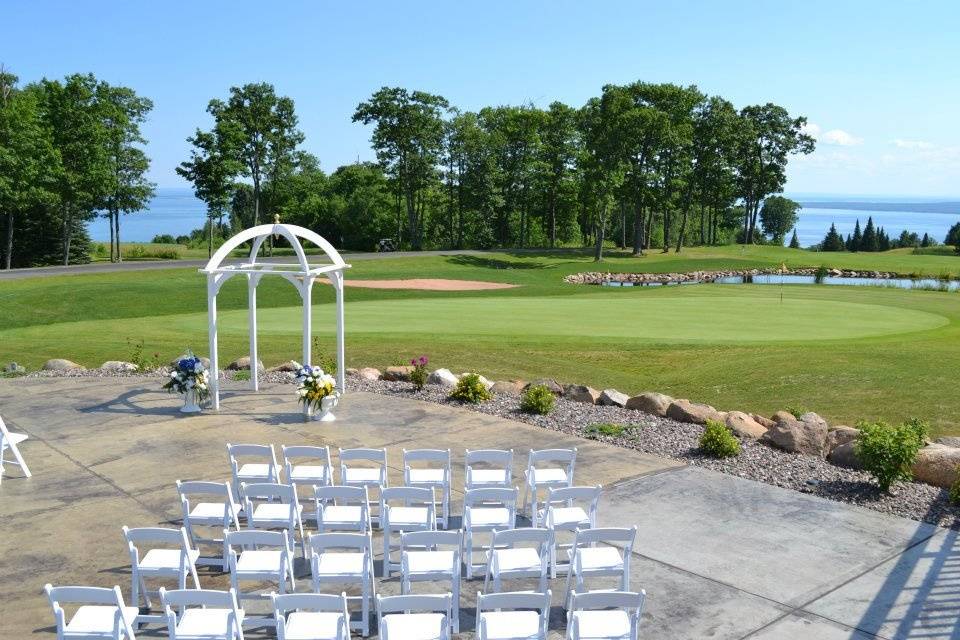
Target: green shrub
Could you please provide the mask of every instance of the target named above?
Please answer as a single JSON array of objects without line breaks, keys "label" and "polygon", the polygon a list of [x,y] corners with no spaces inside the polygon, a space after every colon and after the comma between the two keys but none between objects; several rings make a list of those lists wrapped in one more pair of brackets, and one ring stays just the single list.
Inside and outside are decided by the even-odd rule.
[{"label": "green shrub", "polygon": [[414,367],[410,374],[410,379],[416,390],[419,391],[423,389],[427,381],[428,377],[427,365],[428,361],[427,356],[421,356],[417,358],[411,359],[410,364]]},{"label": "green shrub", "polygon": [[949,499],[951,503],[956,505],[960,504],[960,466],[958,466],[956,470],[957,478],[954,482],[950,488],[949,493]]},{"label": "green shrub", "polygon": [[154,259],[175,260],[181,257],[180,250],[175,247],[148,247],[142,244],[133,244],[122,249],[122,256],[127,259],[144,260]]},{"label": "green shrub", "polygon": [[492,398],[492,395],[477,373],[468,373],[460,378],[457,384],[450,393],[450,398],[465,403],[479,404]]},{"label": "green shrub", "polygon": [[249,381],[251,378],[251,374],[250,370],[247,369],[243,370],[239,370],[235,371],[233,376],[234,380],[239,381]]},{"label": "green shrub", "polygon": [[785,410],[799,420],[802,415],[809,412],[808,408],[803,407],[791,406],[787,406]]},{"label": "green shrub", "polygon": [[881,489],[888,492],[890,487],[895,481],[909,481],[912,477],[911,467],[924,443],[928,426],[922,421],[914,419],[898,426],[892,426],[883,422],[872,423],[862,422],[857,425],[861,432],[856,442],[855,448],[857,457],[865,470],[875,477]]},{"label": "green shrub", "polygon": [[144,371],[150,368],[150,363],[144,353],[144,343],[142,339],[136,340],[128,337],[126,340],[127,344],[130,349],[130,354],[127,361],[137,366],[139,371]]},{"label": "green shrub", "polygon": [[829,275],[829,269],[824,265],[820,265],[817,269],[814,276],[816,284],[822,284],[827,276]]},{"label": "green shrub", "polygon": [[596,423],[587,426],[584,430],[584,435],[589,438],[594,439],[598,436],[619,437],[623,435],[627,429],[625,425],[614,423]]},{"label": "green shrub", "polygon": [[700,449],[704,452],[714,457],[723,458],[735,456],[739,454],[740,450],[740,443],[727,426],[721,422],[713,420],[707,420],[704,432],[701,437],[699,443]]},{"label": "green shrub", "polygon": [[151,242],[154,244],[175,244],[175,238],[170,234],[159,234],[154,236]]},{"label": "green shrub", "polygon": [[549,413],[553,410],[555,403],[555,398],[553,394],[546,385],[539,384],[528,387],[521,396],[520,405],[521,410],[527,413],[545,415]]}]

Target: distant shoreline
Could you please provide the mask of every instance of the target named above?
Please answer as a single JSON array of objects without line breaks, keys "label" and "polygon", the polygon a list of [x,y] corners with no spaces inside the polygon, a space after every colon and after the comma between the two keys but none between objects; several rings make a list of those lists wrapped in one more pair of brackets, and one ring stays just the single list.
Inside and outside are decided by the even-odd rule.
[{"label": "distant shoreline", "polygon": [[926,202],[895,202],[833,201],[823,201],[797,200],[804,208],[817,209],[837,209],[861,211],[907,212],[916,213],[927,213],[956,215],[960,214],[960,201]]}]

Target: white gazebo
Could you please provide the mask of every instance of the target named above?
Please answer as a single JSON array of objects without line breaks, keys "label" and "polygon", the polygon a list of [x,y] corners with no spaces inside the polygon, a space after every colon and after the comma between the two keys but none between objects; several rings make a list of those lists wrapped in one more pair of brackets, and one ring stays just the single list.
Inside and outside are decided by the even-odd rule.
[{"label": "white gazebo", "polygon": [[[218,346],[216,298],[223,284],[234,275],[245,275],[248,282],[249,331],[251,385],[253,390],[259,390],[258,372],[256,290],[261,278],[266,275],[281,276],[293,284],[299,292],[303,303],[302,364],[311,362],[312,316],[312,287],[318,277],[324,276],[329,279],[336,293],[337,341],[337,389],[342,393],[345,387],[344,325],[343,292],[344,270],[350,267],[332,245],[317,233],[303,227],[276,223],[246,229],[226,241],[216,252],[200,272],[207,275],[210,368],[211,372],[210,384],[213,409],[219,410]],[[257,256],[263,244],[270,236],[285,238],[294,250],[298,263],[257,262]],[[306,240],[322,249],[329,259],[330,263],[310,265],[300,240]],[[222,264],[233,250],[249,240],[252,244],[248,259],[240,264]]]}]

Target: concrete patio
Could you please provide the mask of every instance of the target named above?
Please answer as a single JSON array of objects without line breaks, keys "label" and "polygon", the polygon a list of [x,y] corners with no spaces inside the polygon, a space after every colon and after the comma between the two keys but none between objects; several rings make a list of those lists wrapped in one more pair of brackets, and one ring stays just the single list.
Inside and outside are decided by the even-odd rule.
[{"label": "concrete patio", "polygon": [[[177,479],[227,479],[226,442],[387,447],[392,485],[401,484],[401,448],[451,448],[454,458],[454,502],[462,489],[462,456],[465,448],[512,448],[517,451],[515,477],[521,477],[528,448],[578,447],[577,484],[604,484],[601,526],[639,526],[632,567],[631,587],[647,589],[648,597],[641,638],[800,638],[819,640],[875,638],[960,638],[960,546],[955,532],[817,498],[465,410],[362,393],[346,395],[334,423],[303,423],[289,387],[269,386],[258,394],[227,384],[221,413],[184,417],[177,412],[178,399],[158,390],[158,379],[61,379],[0,380],[0,412],[12,430],[31,435],[21,448],[35,476],[25,480],[13,466],[0,487],[0,538],[3,542],[0,576],[0,640],[55,636],[52,612],[42,592],[43,583],[120,586],[129,598],[130,574],[120,527],[172,525],[180,516],[174,483]],[[461,638],[472,638],[474,594],[482,588],[482,579],[462,584]],[[553,581],[552,638],[563,638],[562,579]],[[200,576],[204,587],[227,588],[227,577],[205,569]],[[378,581],[378,593],[397,593],[397,577]],[[166,637],[155,624],[138,636]]]}]

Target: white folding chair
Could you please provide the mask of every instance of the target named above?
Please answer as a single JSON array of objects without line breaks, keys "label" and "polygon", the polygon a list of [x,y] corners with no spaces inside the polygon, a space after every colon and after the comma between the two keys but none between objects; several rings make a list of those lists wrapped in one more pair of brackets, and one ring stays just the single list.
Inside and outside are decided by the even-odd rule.
[{"label": "white folding chair", "polygon": [[538,579],[537,592],[546,591],[551,533],[546,529],[526,528],[493,531],[490,546],[487,552],[487,567],[484,585],[484,592],[489,592],[489,584],[492,577],[493,591],[498,593],[502,591],[502,580],[509,579],[534,578]]},{"label": "white folding chair", "polygon": [[327,486],[333,484],[333,473],[331,463],[329,447],[323,446],[285,446],[281,447],[286,483],[301,486]]},{"label": "white folding chair", "polygon": [[[225,529],[240,530],[239,514],[243,511],[230,485],[222,482],[192,481],[185,482],[177,480],[176,484],[181,504],[183,516],[183,524],[187,532],[191,548],[199,549],[201,545],[216,545],[218,556],[200,556],[197,561],[197,565],[212,565],[221,567],[224,572],[229,568],[227,556],[223,554],[223,539],[217,536]],[[212,528],[216,534],[212,537],[203,538],[197,528]]]},{"label": "white folding chair", "polygon": [[533,527],[539,526],[538,519],[538,507],[539,490],[567,487],[573,486],[574,473],[577,449],[565,449],[530,450],[527,467],[524,474],[525,483],[524,485],[523,512],[529,515]]},{"label": "white folding chair", "polygon": [[350,640],[349,619],[346,594],[335,595],[329,594],[304,593],[279,595],[271,593],[278,640]]},{"label": "white folding chair", "polygon": [[548,489],[543,509],[539,513],[539,522],[552,533],[551,556],[551,577],[556,579],[559,569],[568,570],[569,564],[559,562],[560,551],[571,548],[571,544],[562,543],[559,538],[559,533],[575,534],[576,530],[593,528],[597,527],[597,513],[603,486],[598,485],[594,487],[568,487]]},{"label": "white folding chair", "polygon": [[452,599],[450,593],[441,595],[402,595],[385,597],[377,596],[377,613],[379,636],[382,640],[448,640],[451,636],[451,615]]},{"label": "white folding chair", "polygon": [[547,640],[547,629],[552,592],[549,590],[545,593],[523,592],[512,592],[489,594],[477,593],[477,640]]},{"label": "white folding chair", "polygon": [[20,467],[25,477],[31,477],[31,473],[23,457],[18,448],[18,444],[28,439],[28,435],[24,434],[10,432],[0,417],[0,482],[2,482],[3,472],[5,462],[5,454],[9,450],[13,456],[13,460],[9,462]]},{"label": "white folding chair", "polygon": [[[146,581],[150,579],[176,579],[178,589],[186,589],[188,572],[191,576],[195,590],[201,588],[197,574],[196,563],[200,555],[198,550],[191,548],[185,528],[174,529],[164,528],[129,528],[125,526],[122,529],[131,559],[132,577],[131,600],[133,605],[139,607],[141,590],[146,608],[152,610],[151,594]],[[166,617],[161,614],[139,616],[137,622],[166,622]]]},{"label": "white folding chair", "polygon": [[[58,640],[85,640],[96,639],[119,640],[135,640],[134,628],[138,612],[137,607],[125,606],[120,587],[106,588],[75,586],[53,587],[49,582],[44,588],[53,609],[56,622]],[[74,605],[79,605],[70,616],[65,610],[64,605],[72,609]]]},{"label": "white folding chair", "polygon": [[[231,585],[239,601],[246,599],[261,600],[266,597],[258,591],[263,580],[275,583],[280,594],[286,593],[288,584],[291,592],[295,590],[295,582],[293,552],[287,530],[275,531],[243,530],[244,531],[224,531],[225,547],[230,563],[230,575]],[[240,587],[240,581],[253,581],[258,583],[257,591],[245,592]]]},{"label": "white folding chair", "polygon": [[330,486],[314,486],[315,511],[313,516],[317,523],[318,532],[322,533],[330,531],[356,531],[362,533],[369,532],[371,528],[370,521],[368,492],[366,487]]},{"label": "white folding chair", "polygon": [[637,592],[613,591],[601,591],[585,593],[572,592],[571,607],[567,616],[567,640],[637,640],[639,627],[646,595],[644,589]]},{"label": "white folding chair", "polygon": [[393,571],[400,569],[400,561],[394,562],[391,555],[395,547],[392,542],[392,534],[416,531],[430,531],[436,529],[435,496],[433,488],[405,487],[390,487],[382,490],[380,511],[383,531],[384,577],[390,577]]},{"label": "white folding chair", "polygon": [[241,488],[247,525],[249,529],[270,530],[284,529],[288,531],[292,541],[296,540],[298,532],[302,554],[306,557],[304,531],[302,521],[302,506],[299,502],[296,489],[293,485],[270,483],[258,483],[250,484],[242,483]]},{"label": "white folding chair", "polygon": [[476,533],[516,528],[516,508],[519,488],[487,488],[467,489],[464,495],[464,514],[463,519],[464,541],[463,559],[466,564],[466,578],[472,578],[474,568],[483,568],[484,564],[478,565],[473,564],[474,550],[486,548],[474,545],[474,537]]},{"label": "white folding chair", "polygon": [[513,450],[502,450],[488,449],[472,451],[468,449],[465,453],[465,489],[486,488],[511,488],[513,484],[512,464],[514,454]]},{"label": "white folding chair", "polygon": [[630,528],[598,528],[577,530],[572,548],[567,552],[570,559],[563,605],[569,610],[569,601],[572,583],[574,589],[581,594],[588,591],[585,587],[585,579],[592,577],[614,576],[620,578],[619,591],[629,591],[630,569],[630,560],[637,530],[636,526]]},{"label": "white folding chair", "polygon": [[280,469],[275,454],[273,445],[239,444],[226,444],[231,469],[234,492],[239,495],[241,483],[280,483]]},{"label": "white folding chair", "polygon": [[461,576],[460,550],[462,543],[462,531],[424,531],[401,534],[401,594],[406,595],[412,591],[412,582],[451,582],[452,596],[453,634],[459,633],[459,611]]},{"label": "white folding chair", "polygon": [[408,450],[403,448],[404,482],[405,486],[430,488],[439,491],[440,505],[437,515],[437,523],[440,528],[447,529],[449,525],[449,521],[452,485],[451,453],[449,449],[444,450],[426,449]]},{"label": "white folding chair", "polygon": [[379,504],[381,490],[389,486],[388,478],[386,449],[376,449],[362,448],[344,449],[340,448],[339,453],[341,480],[341,485],[348,486],[372,488],[377,490],[376,501],[368,500],[368,506],[371,523],[380,526],[382,513],[373,514],[372,507]]},{"label": "white folding chair", "polygon": [[164,607],[170,640],[244,640],[242,627],[245,616],[244,610],[239,607],[235,591],[197,590],[167,590],[160,588],[160,597]]},{"label": "white folding chair", "polygon": [[[369,624],[370,610],[375,594],[375,588],[372,543],[370,533],[319,533],[310,536],[309,540],[312,583],[314,592],[321,592],[321,584],[359,584],[361,591],[361,619],[359,623],[351,622],[351,629],[359,629],[364,637],[369,636]],[[356,600],[358,597],[349,597],[348,600]]]}]

